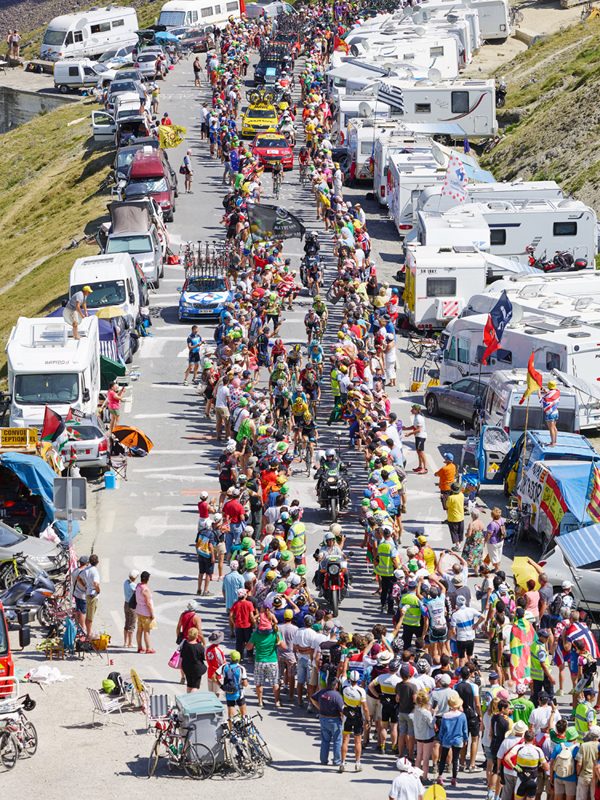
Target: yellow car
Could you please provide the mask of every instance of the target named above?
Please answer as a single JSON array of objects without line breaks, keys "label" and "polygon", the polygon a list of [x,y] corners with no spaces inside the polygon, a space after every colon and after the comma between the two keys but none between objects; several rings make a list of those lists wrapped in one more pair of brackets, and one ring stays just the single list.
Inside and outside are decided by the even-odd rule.
[{"label": "yellow car", "polygon": [[242,118],[242,122],[241,133],[242,137],[253,137],[258,133],[271,133],[277,131],[278,121],[278,116],[276,107],[272,103],[264,102],[251,102]]}]

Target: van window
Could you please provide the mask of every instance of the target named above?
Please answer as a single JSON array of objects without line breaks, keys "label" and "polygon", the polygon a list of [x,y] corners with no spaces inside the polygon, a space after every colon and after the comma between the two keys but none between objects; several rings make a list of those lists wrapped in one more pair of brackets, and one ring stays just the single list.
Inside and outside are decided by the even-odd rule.
[{"label": "van window", "polygon": [[226,10],[229,11],[237,11],[238,9],[238,0],[234,0],[233,2],[227,2],[226,5]]},{"label": "van window", "polygon": [[551,352],[546,352],[546,370],[551,371],[549,370],[556,369],[560,369],[561,363],[561,358],[559,354]]},{"label": "van window", "polygon": [[122,19],[118,20],[114,20],[112,23],[112,28],[116,28],[119,27],[124,26],[124,20]]},{"label": "van window", "polygon": [[191,13],[191,19],[192,23],[196,23],[198,20],[198,12],[195,10],[193,10],[189,13]]},{"label": "van window", "polygon": [[577,236],[577,221],[560,221],[553,224],[553,236]]},{"label": "van window", "polygon": [[462,114],[469,112],[469,91],[451,91],[451,109],[452,113]]},{"label": "van window", "polygon": [[404,61],[415,60],[415,54],[413,53],[408,53],[406,54],[405,54],[403,59]]},{"label": "van window", "polygon": [[66,404],[76,402],[79,397],[79,382],[77,373],[48,373],[46,374],[19,374],[15,376],[14,389],[14,397],[16,402],[21,405],[33,405]]},{"label": "van window", "polygon": [[448,360],[456,361],[456,340],[453,336],[450,340],[447,350],[448,356],[447,355]]},{"label": "van window", "polygon": [[429,103],[415,103],[415,113],[431,113],[431,104]]},{"label": "van window", "polygon": [[510,364],[512,364],[512,351],[501,348],[493,354],[493,358],[494,358],[499,362]]},{"label": "van window", "polygon": [[217,4],[215,7],[215,12],[216,14],[220,14],[221,12],[221,6]]},{"label": "van window", "polygon": [[110,31],[111,25],[109,21],[105,22],[101,22],[91,26],[90,30],[92,34],[96,34],[104,32]]},{"label": "van window", "polygon": [[498,228],[490,228],[490,244],[493,246],[501,246],[506,244],[506,229]]},{"label": "van window", "polygon": [[73,38],[75,43],[81,43],[83,40],[83,32],[81,31],[75,31],[73,34]]},{"label": "van window", "polygon": [[429,298],[456,296],[456,278],[426,278],[426,296]]},{"label": "van window", "polygon": [[73,44],[73,36],[72,32],[69,32],[66,37],[65,40],[64,44],[67,46]]},{"label": "van window", "polygon": [[[430,47],[430,57],[435,58],[435,57],[439,57],[444,55],[444,50],[443,46],[438,46],[434,47]],[[468,96],[468,93],[464,93],[467,94]]]},{"label": "van window", "polygon": [[75,67],[71,66],[68,69],[68,73],[69,77],[78,77],[79,75],[79,67]]},{"label": "van window", "polygon": [[464,339],[459,338],[458,341],[457,355],[458,357],[457,359],[459,363],[468,364],[470,363],[470,344],[468,339]]},{"label": "van window", "polygon": [[204,18],[208,17],[213,15],[213,8],[211,7],[207,7],[201,10],[201,16]]}]

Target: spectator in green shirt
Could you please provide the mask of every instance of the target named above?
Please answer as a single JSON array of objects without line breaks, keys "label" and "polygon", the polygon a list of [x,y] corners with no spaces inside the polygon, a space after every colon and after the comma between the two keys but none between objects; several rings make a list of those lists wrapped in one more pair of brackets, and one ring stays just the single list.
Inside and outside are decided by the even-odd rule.
[{"label": "spectator in green shirt", "polygon": [[523,721],[527,725],[529,725],[529,718],[534,708],[534,704],[526,695],[528,688],[525,684],[519,683],[516,688],[517,697],[512,699],[510,703],[512,709],[511,714],[513,722]]},{"label": "spectator in green shirt", "polygon": [[265,686],[272,686],[276,707],[281,708],[279,684],[278,647],[282,637],[272,628],[268,630],[254,630],[247,645],[247,650],[254,650],[255,659],[254,678],[256,691],[259,707],[263,709],[263,692]]}]

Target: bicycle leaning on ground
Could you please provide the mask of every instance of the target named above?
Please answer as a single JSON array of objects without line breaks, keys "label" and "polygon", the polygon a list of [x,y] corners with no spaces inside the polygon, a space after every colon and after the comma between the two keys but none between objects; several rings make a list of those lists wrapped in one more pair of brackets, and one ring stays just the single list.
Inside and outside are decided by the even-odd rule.
[{"label": "bicycle leaning on ground", "polygon": [[258,713],[253,717],[238,715],[231,720],[231,727],[226,724],[222,727],[219,738],[223,752],[224,766],[229,768],[237,776],[255,776],[260,777],[264,772],[264,765],[272,763],[272,757],[266,742],[258,730],[253,720],[255,717],[264,718]]},{"label": "bicycle leaning on ground", "polygon": [[194,724],[185,728],[180,724],[178,716],[175,710],[171,709],[165,718],[157,720],[154,725],[156,737],[148,762],[148,778],[154,777],[161,756],[166,757],[170,767],[174,765],[181,767],[188,777],[195,779],[208,779],[213,775],[215,767],[215,757],[211,750],[205,745],[191,740],[191,735],[195,728]]}]

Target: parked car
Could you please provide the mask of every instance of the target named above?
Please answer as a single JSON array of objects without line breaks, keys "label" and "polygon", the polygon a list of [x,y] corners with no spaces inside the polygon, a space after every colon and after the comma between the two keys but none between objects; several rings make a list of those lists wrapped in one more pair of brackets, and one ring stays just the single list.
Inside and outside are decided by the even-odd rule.
[{"label": "parked car", "polygon": [[[0,562],[6,562],[16,554],[21,553],[32,563],[31,572],[37,572],[41,570],[46,571],[51,578],[57,578],[66,571],[68,559],[66,552],[63,547],[47,540],[25,535],[20,533],[4,523],[0,521]],[[5,584],[4,571],[13,569],[12,563],[3,563],[0,567],[0,586]]]},{"label": "parked car", "polygon": [[79,420],[73,421],[66,424],[67,431],[71,439],[66,449],[68,457],[70,451],[75,457],[77,466],[81,468],[93,468],[102,470],[108,468],[109,458],[109,437],[100,419],[95,414],[85,416]]},{"label": "parked car", "polygon": [[107,110],[112,111],[115,107],[117,97],[121,95],[136,96],[140,102],[147,99],[147,93],[142,83],[131,79],[121,79],[112,81],[109,87],[107,98]]},{"label": "parked car", "polygon": [[[591,611],[596,617],[600,616],[600,595],[597,590],[600,580],[600,562],[595,543],[589,550],[591,561],[577,566],[572,563],[567,555],[558,545],[555,536],[549,542],[548,548],[538,563],[547,575],[549,581],[555,592],[560,592],[562,581],[568,581],[572,583],[572,592],[576,601],[576,607]],[[583,539],[587,536],[584,528],[579,533]],[[569,536],[575,535],[572,531]]]},{"label": "parked car", "polygon": [[148,52],[144,51],[138,54],[137,59],[134,63],[135,68],[139,70],[146,81],[150,78],[154,78],[156,74],[156,61],[158,53],[154,52]]},{"label": "parked car", "polygon": [[205,52],[209,49],[214,46],[214,39],[211,29],[177,29],[182,31],[181,33],[171,30],[170,32],[178,37],[180,45],[183,49],[196,53]]},{"label": "parked car", "polygon": [[136,153],[149,148],[162,159],[169,173],[176,197],[178,196],[178,178],[176,173],[169,161],[167,152],[160,148],[158,139],[151,137],[145,137],[136,140],[130,144],[117,150],[114,163],[115,177],[117,181],[128,179],[131,166]]},{"label": "parked car", "polygon": [[125,69],[119,69],[115,76],[115,80],[133,80],[143,84],[144,78],[140,70],[135,68],[127,68]]},{"label": "parked car", "polygon": [[109,50],[102,54],[98,61],[108,68],[118,69],[125,65],[131,65],[133,62],[133,55],[134,45],[127,45]]},{"label": "parked car", "polygon": [[[129,172],[128,184],[125,188],[125,195],[127,199],[132,199],[132,192],[139,197],[138,188],[142,188],[144,194],[154,198],[163,211],[165,221],[172,221],[175,213],[175,196],[176,184],[173,183],[171,173],[168,165],[160,154],[161,150],[148,152],[144,150],[135,154]],[[132,191],[129,187],[134,187]]]},{"label": "parked car", "polygon": [[466,422],[473,428],[477,428],[479,421],[479,408],[487,388],[487,383],[476,378],[468,377],[449,385],[439,386],[434,386],[427,388],[424,399],[425,405],[430,416],[447,415],[455,417]]}]

